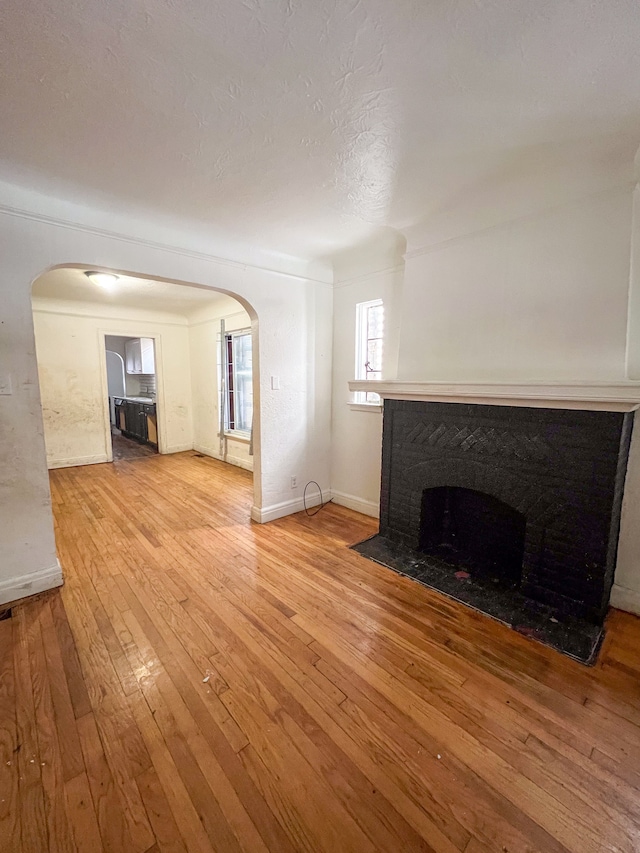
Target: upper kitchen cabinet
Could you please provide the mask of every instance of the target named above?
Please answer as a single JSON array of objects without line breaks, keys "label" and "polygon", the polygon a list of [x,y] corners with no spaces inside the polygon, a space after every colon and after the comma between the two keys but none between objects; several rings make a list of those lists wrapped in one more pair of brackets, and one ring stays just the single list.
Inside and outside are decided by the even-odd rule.
[{"label": "upper kitchen cabinet", "polygon": [[125,345],[125,356],[126,372],[129,374],[145,374],[143,375],[155,374],[154,340],[151,338],[140,338],[128,340]]}]

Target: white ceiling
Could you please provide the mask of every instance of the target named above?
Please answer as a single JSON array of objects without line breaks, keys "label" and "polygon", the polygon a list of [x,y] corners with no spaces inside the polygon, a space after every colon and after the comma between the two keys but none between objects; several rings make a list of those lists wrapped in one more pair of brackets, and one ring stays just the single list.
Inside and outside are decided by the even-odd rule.
[{"label": "white ceiling", "polygon": [[[69,268],[61,268],[46,272],[35,281],[32,290],[33,297],[79,302],[172,313],[188,317],[200,308],[224,301],[229,301],[229,297],[209,289],[125,276],[120,276],[113,289],[108,292],[95,284],[84,274],[84,270]],[[241,311],[241,306],[237,302],[237,308]]]},{"label": "white ceiling", "polygon": [[102,207],[183,217],[257,245],[307,257],[321,257],[394,229],[402,229],[464,203],[466,198],[527,193],[544,179],[559,185],[592,171],[614,176],[631,160],[640,140],[640,10],[635,0],[245,0],[5,0],[0,6],[0,174],[8,180]]}]

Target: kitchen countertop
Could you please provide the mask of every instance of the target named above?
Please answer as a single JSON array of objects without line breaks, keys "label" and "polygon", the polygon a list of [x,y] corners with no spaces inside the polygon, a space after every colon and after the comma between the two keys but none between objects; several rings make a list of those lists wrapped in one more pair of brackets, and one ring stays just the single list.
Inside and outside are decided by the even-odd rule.
[{"label": "kitchen countertop", "polygon": [[133,402],[137,402],[147,404],[155,404],[155,399],[148,397],[134,396],[130,396],[112,395],[116,398]]}]

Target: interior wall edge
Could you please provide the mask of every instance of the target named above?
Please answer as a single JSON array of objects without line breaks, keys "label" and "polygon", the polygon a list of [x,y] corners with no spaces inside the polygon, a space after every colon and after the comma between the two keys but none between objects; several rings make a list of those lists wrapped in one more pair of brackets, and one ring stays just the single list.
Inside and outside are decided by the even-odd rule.
[{"label": "interior wall edge", "polygon": [[628,588],[614,583],[611,591],[610,604],[612,607],[638,615],[640,615],[640,592]]},{"label": "interior wall edge", "polygon": [[106,463],[111,461],[105,453],[100,455],[75,457],[54,460],[48,463],[48,469],[52,470],[60,468],[83,466],[97,464]]},{"label": "interior wall edge", "polygon": [[604,197],[615,195],[631,195],[635,185],[633,180],[626,179],[621,181],[583,193],[572,195],[555,203],[545,204],[525,212],[511,214],[488,224],[471,221],[465,227],[455,228],[449,233],[445,231],[444,235],[429,227],[429,223],[420,223],[407,229],[407,250],[403,256],[406,262],[427,254],[445,249],[467,240],[507,229],[514,225],[525,224],[583,203],[589,203]]},{"label": "interior wall edge", "polygon": [[[266,506],[261,508],[254,505],[251,510],[251,518],[254,522],[261,523],[265,523],[305,510],[305,503],[304,498],[300,497],[291,500]],[[320,504],[320,496],[316,495],[307,499],[306,506],[309,509]]]},{"label": "interior wall edge", "polygon": [[344,493],[333,489],[331,492],[332,501],[337,504],[361,513],[373,518],[379,518],[379,503],[361,498],[354,495]]},{"label": "interior wall edge", "polygon": [[208,447],[198,444],[194,444],[193,450],[197,452],[220,461],[228,463],[252,472],[253,470],[253,466],[252,462],[229,454],[225,458],[218,452]]},{"label": "interior wall edge", "polygon": [[373,280],[382,276],[399,273],[404,271],[404,261],[390,266],[366,272],[361,274],[338,280],[334,283],[333,290],[337,290]]},{"label": "interior wall edge", "polygon": [[[333,270],[329,265],[318,260],[293,256],[278,252],[262,252],[262,262],[255,256],[255,252],[240,252],[234,257],[188,247],[189,237],[185,235],[183,242],[168,242],[146,236],[142,233],[150,227],[145,219],[128,217],[117,224],[115,228],[103,227],[83,222],[83,218],[101,212],[94,208],[87,208],[68,210],[69,216],[61,215],[59,210],[53,210],[60,201],[52,196],[33,192],[1,180],[0,187],[4,199],[13,199],[14,204],[4,202],[0,204],[0,214],[60,228],[81,231],[90,236],[102,237],[127,243],[132,243],[190,258],[212,262],[241,270],[249,268],[261,272],[280,274],[292,278],[329,286],[333,286]],[[47,214],[43,208],[50,208],[52,212]],[[152,230],[157,234],[158,227]],[[177,234],[178,239],[184,235]]]},{"label": "interior wall edge", "polygon": [[64,583],[62,570],[59,560],[56,560],[56,564],[49,568],[26,573],[20,576],[16,576],[0,581],[0,604],[7,604],[17,600],[56,588]]},{"label": "interior wall edge", "polygon": [[183,452],[189,451],[194,449],[192,444],[191,443],[187,444],[175,445],[165,447],[161,454],[162,455],[166,455]]}]

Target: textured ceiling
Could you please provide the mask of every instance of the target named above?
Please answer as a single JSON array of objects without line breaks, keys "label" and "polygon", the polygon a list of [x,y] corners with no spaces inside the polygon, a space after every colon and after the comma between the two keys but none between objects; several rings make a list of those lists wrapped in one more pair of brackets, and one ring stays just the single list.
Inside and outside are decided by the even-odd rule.
[{"label": "textured ceiling", "polygon": [[[32,293],[33,297],[70,301],[165,312],[189,317],[198,310],[219,302],[227,304],[232,300],[226,295],[213,293],[210,289],[187,286],[121,275],[112,290],[105,290],[90,281],[81,269],[59,268],[44,273],[34,282]],[[241,310],[241,305],[237,302],[237,310]]]},{"label": "textured ceiling", "polygon": [[327,255],[394,229],[402,229],[477,197],[527,193],[541,181],[578,183],[587,172],[610,174],[631,161],[640,138],[640,13],[637,0],[353,0],[79,0],[5,0],[0,7],[0,174],[8,180],[109,209],[161,214],[189,219],[259,246],[310,257]]}]

